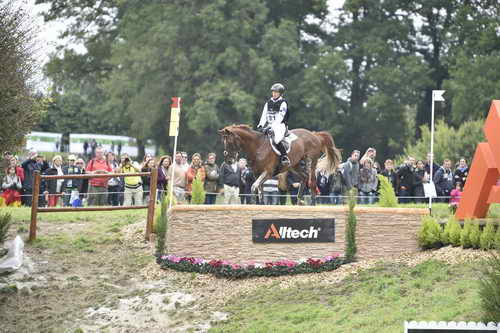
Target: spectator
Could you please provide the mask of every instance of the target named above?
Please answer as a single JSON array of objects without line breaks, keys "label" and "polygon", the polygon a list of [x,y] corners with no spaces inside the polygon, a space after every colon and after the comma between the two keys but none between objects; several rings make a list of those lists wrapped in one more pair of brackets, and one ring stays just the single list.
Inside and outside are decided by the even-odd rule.
[{"label": "spectator", "polygon": [[88,153],[89,145],[88,141],[85,140],[83,144],[84,156],[88,156]]},{"label": "spectator", "polygon": [[[120,184],[118,200],[119,200],[119,205],[123,206],[124,200],[125,183],[123,177],[119,177]],[[120,165],[123,165],[126,158],[130,158],[130,157],[127,153],[123,153],[120,157]],[[118,171],[119,173],[119,168]]]},{"label": "spectator", "polygon": [[319,198],[319,203],[322,204],[330,204],[330,196],[333,179],[333,175],[327,173],[326,170],[322,170],[318,169],[317,172],[316,178],[317,188],[318,188],[320,197]]},{"label": "spectator", "polygon": [[366,158],[370,158],[372,161],[372,167],[375,167],[375,163],[376,165],[380,165],[376,162],[376,149],[371,147],[369,148],[368,148],[363,156],[360,160],[360,164],[361,166],[365,163],[363,163]]},{"label": "spectator", "polygon": [[[278,184],[279,204],[282,205],[286,205],[287,200],[288,188],[287,176],[287,172],[285,172],[277,175],[278,180]],[[255,177],[254,180],[255,182]]]},{"label": "spectator", "polygon": [[407,203],[411,202],[411,196],[413,196],[413,191],[415,180],[415,159],[409,156],[403,165],[398,169],[397,174],[397,179],[399,186],[397,195],[399,196],[399,203]]},{"label": "spectator", "polygon": [[18,158],[16,156],[12,156],[8,165],[8,167],[14,167],[16,171],[16,175],[18,176],[21,181],[21,184],[24,180],[24,171],[22,167],[19,164]]},{"label": "spectator", "polygon": [[206,175],[206,177],[204,185],[204,189],[206,193],[205,200],[205,204],[215,204],[217,196],[217,192],[220,174],[220,170],[216,163],[216,153],[209,153],[206,162],[204,166]]},{"label": "spectator", "polygon": [[[150,192],[150,187],[151,177],[149,176],[142,176],[143,196],[143,202],[149,202]],[[156,167],[156,163],[154,159],[150,154],[147,160],[143,162],[141,169],[142,172],[150,172]]]},{"label": "spectator", "polygon": [[360,154],[359,150],[355,150],[351,153],[351,157],[342,165],[343,171],[344,181],[346,185],[346,191],[348,191],[352,188],[358,188],[359,178],[359,165],[358,161],[359,161]]},{"label": "spectator", "polygon": [[252,200],[251,186],[252,186],[254,179],[253,174],[250,169],[247,165],[247,161],[245,158],[241,158],[238,163],[239,170],[241,171],[241,177],[240,182],[239,193],[241,204],[251,204]]},{"label": "spectator", "polygon": [[[125,176],[124,179],[125,186],[124,193],[124,206],[130,206],[134,205],[137,206],[142,205],[143,199],[143,192],[142,181],[141,176]],[[131,160],[130,157],[126,157],[123,163],[120,167],[120,173],[136,173],[141,171],[141,167],[138,163]]]},{"label": "spectator", "polygon": [[359,190],[360,200],[361,204],[373,204],[375,201],[376,194],[378,182],[377,173],[373,166],[373,162],[370,157],[366,157],[363,161],[363,165],[360,171],[359,186]]},{"label": "spectator", "polygon": [[338,204],[343,204],[343,196],[345,192],[345,183],[343,175],[341,166],[339,165],[337,169],[333,175],[332,174],[331,192],[330,197],[331,195],[331,203],[335,205]]},{"label": "spectator", "polygon": [[[64,179],[62,184],[63,202],[64,206],[72,206],[72,198],[74,199],[78,197],[81,191],[82,183],[82,179]],[[62,170],[64,175],[77,175],[82,174],[82,170],[76,164],[76,155],[68,155],[68,165],[63,167]]]},{"label": "spectator", "polygon": [[4,199],[4,203],[6,206],[10,206],[19,207],[21,204],[21,197],[22,183],[20,177],[16,173],[15,167],[10,166],[5,170],[5,175],[2,180],[2,188],[3,192],[0,196]]},{"label": "spectator", "polygon": [[[34,172],[38,171],[42,173],[49,168],[48,164],[41,155],[38,155],[36,151],[31,151],[27,160],[22,163],[21,165],[24,171],[23,191],[23,195],[22,200],[24,205],[31,206],[32,202],[33,184]],[[43,196],[39,201],[39,206],[44,206]]]},{"label": "spectator", "polygon": [[289,170],[287,174],[287,182],[289,185],[289,189],[290,197],[292,205],[297,205],[298,201],[298,195],[301,185],[301,179],[299,175],[293,170]]},{"label": "spectator", "polygon": [[7,169],[11,164],[11,161],[14,156],[11,152],[7,151],[5,151],[3,155],[3,158],[0,164],[0,176],[3,180],[3,176],[7,175],[7,173],[5,173]]},{"label": "spectator", "polygon": [[[430,176],[430,163],[432,155],[433,154],[429,153],[427,155],[427,160],[425,164],[425,170]],[[435,173],[436,174],[440,167],[439,166],[434,159],[433,163],[433,167],[432,176],[434,177]]]},{"label": "spectator", "polygon": [[[89,178],[89,189],[88,202],[89,206],[103,206],[107,204],[107,188],[108,178]],[[85,172],[88,174],[103,174],[110,173],[113,171],[111,167],[107,162],[104,156],[104,150],[100,147],[96,147],[94,151],[95,156],[87,165]],[[92,144],[95,144],[95,140],[93,140]]]},{"label": "spectator", "polygon": [[172,183],[174,196],[177,202],[182,202],[185,200],[186,182],[186,172],[182,165],[183,158],[181,152],[177,152],[175,155],[175,160],[173,164],[169,167],[168,176],[169,174],[168,181]]},{"label": "spectator", "polygon": [[451,199],[450,197],[450,202],[449,206],[451,211],[455,213],[459,205],[460,200],[463,192],[462,191],[462,185],[461,181],[459,181],[455,183],[455,187],[450,193]]},{"label": "spectator", "polygon": [[91,158],[95,158],[96,156],[96,150],[98,146],[96,140],[94,139],[92,139],[90,144],[91,152]]},{"label": "spectator", "polygon": [[392,160],[391,159],[387,159],[384,163],[384,170],[380,173],[384,176],[389,180],[394,190],[395,195],[396,194],[398,193],[397,184],[397,175],[395,170],[394,169],[394,165]]},{"label": "spectator", "polygon": [[276,176],[275,176],[264,181],[262,189],[263,190],[264,202],[265,205],[278,205],[279,200],[278,199],[278,180]]},{"label": "spectator", "polygon": [[419,203],[423,203],[425,202],[425,198],[424,183],[428,183],[429,181],[429,175],[425,170],[425,166],[423,161],[419,159],[416,163],[416,168],[414,174],[414,187],[413,194],[415,197],[415,202]]},{"label": "spectator", "polygon": [[[62,192],[62,186],[65,179],[51,179],[49,180],[45,180],[44,189],[45,187],[44,195],[49,207],[54,207],[58,205],[58,200],[61,196]],[[56,175],[60,176],[64,175],[62,168],[62,157],[59,155],[55,155],[52,160],[52,166],[45,171],[45,175]]]},{"label": "spectator", "polygon": [[462,189],[465,185],[466,179],[468,175],[469,169],[466,161],[465,158],[461,158],[459,162],[459,164],[455,170],[454,175],[454,179],[455,183],[460,182],[462,186]]},{"label": "spectator", "polygon": [[186,197],[188,202],[191,203],[192,193],[192,184],[196,177],[199,177],[202,183],[205,183],[206,174],[205,170],[202,164],[201,157],[199,153],[193,153],[191,164],[188,169],[186,173]]},{"label": "spectator", "polygon": [[117,153],[120,157],[121,153],[122,147],[122,142],[120,141],[119,140],[117,149]]},{"label": "spectator", "polygon": [[168,169],[170,166],[172,162],[171,156],[167,155],[160,157],[160,159],[158,173],[158,180],[157,184],[158,192],[158,201],[162,201],[165,194],[165,191],[168,191]]},{"label": "spectator", "polygon": [[451,190],[454,188],[454,177],[453,173],[451,169],[451,161],[448,159],[444,159],[443,166],[439,168],[435,175],[433,176],[433,180],[436,187],[436,190],[438,197],[443,197],[438,201],[445,202],[449,202],[449,198]]},{"label": "spectator", "polygon": [[[89,182],[89,180],[87,179],[82,179],[80,191],[80,199],[82,203],[85,195],[86,196],[88,192]],[[86,167],[85,162],[82,158],[78,158],[75,163],[75,166],[79,168],[80,169],[82,174],[86,174],[85,165]]]},{"label": "spectator", "polygon": [[188,155],[186,152],[182,152],[182,167],[186,173],[190,165],[189,166]]},{"label": "spectator", "polygon": [[[108,198],[108,205],[115,206],[119,206],[119,195],[121,191],[121,182],[120,177],[113,177],[108,180],[107,184]],[[116,159],[114,152],[107,152],[106,157],[107,164],[112,168],[112,172],[119,171],[119,167],[120,165]]]},{"label": "spectator", "polygon": [[220,180],[223,185],[224,196],[224,200],[225,204],[239,204],[239,190],[241,175],[241,171],[238,167],[238,165],[234,159],[228,157],[226,161],[221,165],[221,176]]}]

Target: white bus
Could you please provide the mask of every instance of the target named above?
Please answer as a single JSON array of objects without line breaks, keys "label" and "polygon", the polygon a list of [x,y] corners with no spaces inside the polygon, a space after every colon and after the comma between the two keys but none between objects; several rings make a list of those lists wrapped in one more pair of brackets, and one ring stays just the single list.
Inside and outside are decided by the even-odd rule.
[{"label": "white bus", "polygon": [[43,132],[32,132],[27,135],[26,142],[26,150],[34,150],[44,152],[59,152],[61,149],[61,143],[62,135],[61,133]]},{"label": "white bus", "polygon": [[[93,141],[98,146],[102,147],[107,151],[112,151],[117,154],[127,153],[131,156],[138,156],[138,150],[135,138],[124,136],[94,134],[70,134],[69,139],[69,149],[70,153],[82,154],[91,152]],[[152,142],[148,141],[145,148],[147,154],[155,155],[155,149]],[[84,151],[84,146],[87,146],[87,151]],[[86,141],[87,145],[84,145]]]}]

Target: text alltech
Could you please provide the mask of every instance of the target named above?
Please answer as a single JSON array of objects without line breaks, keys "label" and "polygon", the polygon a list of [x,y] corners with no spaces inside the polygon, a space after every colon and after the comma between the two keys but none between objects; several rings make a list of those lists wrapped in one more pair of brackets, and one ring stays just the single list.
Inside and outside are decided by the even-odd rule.
[{"label": "text alltech", "polygon": [[308,227],[310,228],[301,230],[290,227],[280,227],[278,231],[274,224],[271,224],[264,237],[264,239],[274,238],[277,239],[296,239],[300,238],[305,239],[317,239],[321,228],[315,228],[312,226]]}]

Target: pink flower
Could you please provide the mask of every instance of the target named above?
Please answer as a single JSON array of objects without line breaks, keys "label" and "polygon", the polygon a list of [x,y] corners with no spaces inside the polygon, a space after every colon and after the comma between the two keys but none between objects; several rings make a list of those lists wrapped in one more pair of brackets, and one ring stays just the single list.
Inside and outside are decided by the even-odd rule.
[{"label": "pink flower", "polygon": [[234,269],[240,269],[241,267],[241,266],[237,264],[233,264],[230,266]]},{"label": "pink flower", "polygon": [[199,258],[195,258],[193,263],[196,264],[201,264],[205,261],[203,259]]}]

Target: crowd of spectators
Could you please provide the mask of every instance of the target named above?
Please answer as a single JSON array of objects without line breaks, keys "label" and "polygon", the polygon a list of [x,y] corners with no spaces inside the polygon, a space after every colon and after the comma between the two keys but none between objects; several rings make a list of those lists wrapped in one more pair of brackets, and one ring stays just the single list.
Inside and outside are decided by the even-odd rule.
[{"label": "crowd of spectators", "polygon": [[[215,204],[219,195],[219,202],[227,204],[247,204],[258,203],[258,198],[250,192],[256,178],[245,158],[237,160],[228,157],[218,165],[216,153],[209,153],[205,159],[198,152],[189,156],[184,152],[177,152],[173,159],[168,155],[156,158],[147,154],[140,163],[125,153],[118,156],[112,151],[105,152],[101,146],[94,147],[89,156],[85,155],[86,160],[70,154],[65,161],[59,154],[49,161],[35,151],[29,152],[27,158],[21,163],[16,156],[8,152],[3,154],[1,181],[1,204],[9,206],[32,205],[33,179],[35,170],[45,175],[69,175],[148,172],[153,168],[158,167],[158,200],[161,200],[170,184],[177,202],[190,202],[193,180],[199,178],[203,184],[206,204]],[[321,204],[343,204],[347,191],[355,187],[358,191],[358,199],[360,204],[374,204],[377,200],[380,188],[378,174],[388,178],[400,203],[423,203],[432,191],[430,184],[431,167],[438,201],[450,203],[453,207],[457,207],[468,173],[467,162],[462,157],[453,168],[450,159],[445,159],[440,167],[437,163],[430,164],[430,156],[424,161],[409,156],[402,164],[396,167],[393,160],[385,159],[382,169],[376,158],[376,149],[370,147],[363,156],[357,149],[332,173],[320,169],[316,170],[316,193]],[[151,185],[149,176],[127,176],[123,177],[104,177],[85,179],[72,179],[44,180],[40,185],[39,205],[51,207],[56,206],[144,205],[148,202]],[[301,189],[307,194],[313,189],[301,184],[299,175],[293,172],[287,172],[267,180],[263,185],[263,204],[271,205],[286,204],[289,196],[291,204],[297,204],[297,195]]]}]

